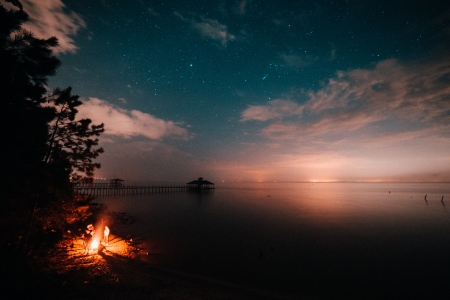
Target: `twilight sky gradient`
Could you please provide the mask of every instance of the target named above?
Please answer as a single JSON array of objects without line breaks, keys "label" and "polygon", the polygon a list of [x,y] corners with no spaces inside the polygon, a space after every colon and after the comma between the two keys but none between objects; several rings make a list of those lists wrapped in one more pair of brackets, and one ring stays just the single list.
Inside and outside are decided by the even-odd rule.
[{"label": "twilight sky gradient", "polygon": [[33,18],[28,26],[40,37],[59,37],[58,55],[63,63],[56,76],[49,81],[49,88],[73,86],[73,94],[79,94],[85,103],[79,114],[97,123],[105,122],[106,131],[100,140],[106,152],[97,160],[103,164],[96,177],[120,177],[129,182],[139,180],[186,182],[201,176],[216,183],[222,181],[344,181],[349,180],[450,181],[450,1],[374,1],[358,0],[336,1],[225,1],[161,1],[129,0],[125,1],[23,0],[25,9]]}]

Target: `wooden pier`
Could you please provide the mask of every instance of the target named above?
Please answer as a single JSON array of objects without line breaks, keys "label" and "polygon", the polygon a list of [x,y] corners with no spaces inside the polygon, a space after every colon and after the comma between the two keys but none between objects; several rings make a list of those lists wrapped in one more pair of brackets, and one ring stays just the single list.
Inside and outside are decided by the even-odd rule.
[{"label": "wooden pier", "polygon": [[103,196],[126,195],[136,195],[156,193],[163,193],[172,192],[187,191],[192,189],[188,185],[177,186],[137,186],[133,185],[129,186],[120,186],[112,187],[108,184],[99,183],[101,184],[95,184],[92,186],[84,185],[80,185],[74,186],[74,191],[76,195]]}]

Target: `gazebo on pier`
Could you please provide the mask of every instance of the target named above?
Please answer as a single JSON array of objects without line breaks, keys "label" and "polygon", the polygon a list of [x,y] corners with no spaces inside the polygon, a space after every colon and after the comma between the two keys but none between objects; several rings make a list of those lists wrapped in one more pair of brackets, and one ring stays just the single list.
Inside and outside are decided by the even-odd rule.
[{"label": "gazebo on pier", "polygon": [[124,185],[124,180],[117,178],[113,179],[111,179],[110,182],[110,187],[112,188],[116,188],[123,187]]},{"label": "gazebo on pier", "polygon": [[210,190],[215,188],[213,183],[209,181],[205,180],[202,177],[198,178],[198,179],[187,183],[188,189],[193,190]]}]

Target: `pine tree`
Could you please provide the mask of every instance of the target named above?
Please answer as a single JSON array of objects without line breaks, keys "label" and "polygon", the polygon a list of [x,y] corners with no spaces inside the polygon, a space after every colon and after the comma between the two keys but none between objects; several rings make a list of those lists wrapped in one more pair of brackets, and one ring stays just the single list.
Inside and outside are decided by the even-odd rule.
[{"label": "pine tree", "polygon": [[[76,120],[77,107],[82,104],[78,97],[70,95],[71,87],[64,90],[57,89],[51,97],[46,96],[46,86],[48,77],[54,75],[60,63],[59,59],[53,55],[52,48],[58,45],[57,38],[41,39],[35,37],[33,33],[22,29],[22,24],[30,19],[24,11],[19,0],[0,0],[0,103],[2,107],[0,111],[0,139],[2,143],[2,158],[0,162],[0,227],[2,234],[0,238],[0,250],[4,246],[24,249],[33,242],[33,238],[55,229],[61,231],[64,223],[72,223],[88,215],[86,201],[79,201],[74,197],[70,179],[92,181],[93,171],[101,165],[92,161],[104,150],[98,147],[98,135],[104,131],[103,125],[92,125],[89,119]],[[2,5],[2,1],[10,2],[18,8],[8,10]]]},{"label": "pine tree", "polygon": [[57,89],[49,99],[56,109],[56,116],[51,127],[47,153],[44,160],[47,164],[63,162],[67,161],[71,169],[71,182],[76,183],[81,181],[85,183],[92,183],[95,168],[100,168],[100,164],[92,162],[99,154],[103,153],[103,148],[93,148],[98,145],[98,137],[104,130],[104,124],[97,125],[93,125],[91,119],[84,119],[76,120],[77,109],[82,103],[77,95],[71,95],[71,87],[61,90]]},{"label": "pine tree", "polygon": [[0,162],[0,179],[2,192],[15,192],[19,186],[28,186],[32,189],[34,179],[40,171],[42,159],[45,153],[48,134],[48,124],[54,117],[54,109],[41,106],[45,99],[45,87],[48,77],[55,74],[56,69],[60,64],[59,59],[54,56],[51,49],[58,44],[57,39],[53,37],[46,39],[38,39],[30,32],[21,29],[21,25],[29,19],[28,15],[23,11],[19,1],[9,1],[21,9],[17,10],[7,10],[0,4],[0,102],[2,106],[0,113],[0,122],[3,158]]}]

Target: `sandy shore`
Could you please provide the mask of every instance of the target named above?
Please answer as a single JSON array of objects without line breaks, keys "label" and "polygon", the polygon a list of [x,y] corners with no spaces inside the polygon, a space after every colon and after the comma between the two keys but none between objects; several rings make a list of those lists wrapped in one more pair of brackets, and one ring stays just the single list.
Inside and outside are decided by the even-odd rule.
[{"label": "sandy shore", "polygon": [[127,225],[116,222],[113,227],[116,234],[111,234],[109,243],[99,247],[101,251],[91,251],[86,255],[82,240],[79,236],[69,232],[59,244],[50,251],[45,259],[41,261],[40,271],[45,273],[51,283],[51,288],[45,288],[43,297],[67,299],[203,299],[299,299],[295,297],[291,297],[229,284],[210,279],[160,268],[144,261],[143,257],[152,255],[141,244],[139,238],[127,232]]}]

